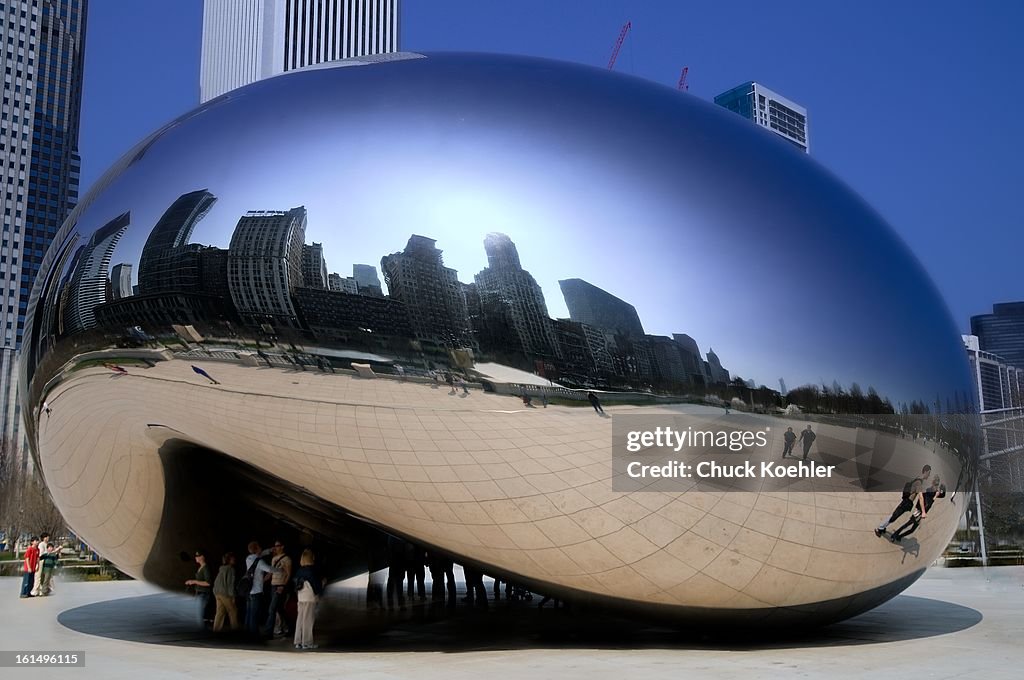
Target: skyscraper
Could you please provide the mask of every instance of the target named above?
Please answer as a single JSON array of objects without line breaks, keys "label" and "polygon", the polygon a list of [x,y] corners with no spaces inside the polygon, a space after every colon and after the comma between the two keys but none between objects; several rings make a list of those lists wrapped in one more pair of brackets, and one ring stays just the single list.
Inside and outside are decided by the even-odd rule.
[{"label": "skyscraper", "polygon": [[0,130],[0,175],[4,197],[3,239],[7,257],[0,265],[0,275],[5,283],[0,289],[0,321],[4,326],[3,340],[0,344],[0,394],[3,400],[0,421],[4,435],[15,440],[20,427],[17,388],[16,353],[20,350],[30,289],[43,257],[56,232],[78,200],[80,162],[78,144],[87,0],[6,0],[0,3],[0,34],[7,39],[0,50],[6,72]]},{"label": "skyscraper", "polygon": [[150,233],[140,256],[138,282],[141,295],[175,291],[194,290],[199,286],[199,276],[196,253],[199,246],[190,249],[188,242],[196,225],[210,210],[216,199],[209,191],[202,189],[179,196],[163,214]]},{"label": "skyscraper", "polygon": [[722,365],[719,358],[712,348],[707,352],[707,363],[710,370],[710,378],[713,383],[717,383],[726,384],[730,382],[730,373]]},{"label": "skyscraper", "polygon": [[204,0],[200,87],[200,101],[205,102],[226,92],[264,78],[309,65],[345,58],[396,52],[399,48],[400,0]]},{"label": "skyscraper", "polygon": [[364,295],[383,296],[382,288],[376,267],[365,264],[353,264],[353,278],[357,284],[359,292]]},{"label": "skyscraper", "polygon": [[250,323],[290,327],[297,327],[299,323],[292,299],[292,292],[302,284],[302,257],[307,217],[305,208],[300,206],[287,211],[252,211],[240,218],[231,238],[227,264],[228,285],[233,302],[240,316]]},{"label": "skyscraper", "polygon": [[486,314],[493,304],[504,309],[519,350],[529,355],[558,356],[560,351],[552,320],[549,316],[541,287],[530,273],[522,268],[516,246],[506,234],[492,233],[485,236],[484,245],[488,260],[488,266],[476,275],[477,292],[480,297],[482,313]]},{"label": "skyscraper", "polygon": [[809,151],[809,139],[806,109],[777,93],[756,82],[746,82],[715,97],[714,102],[779,135],[807,154]]},{"label": "skyscraper", "polygon": [[308,288],[324,290],[328,288],[328,276],[327,265],[323,253],[322,243],[303,244],[302,265],[303,285]]},{"label": "skyscraper", "polygon": [[417,339],[438,348],[458,348],[467,346],[470,342],[468,315],[464,294],[455,270],[444,266],[441,249],[436,248],[436,240],[414,234],[409,240],[404,251],[384,256],[380,262],[390,297],[405,304],[411,325]]},{"label": "skyscraper", "polygon": [[994,304],[992,314],[979,315],[971,317],[971,333],[977,336],[981,350],[1000,356],[1010,365],[1024,368],[1024,301]]},{"label": "skyscraper", "polygon": [[112,268],[110,277],[112,286],[112,299],[117,300],[132,296],[133,295],[132,278],[132,264],[128,263],[118,263]]},{"label": "skyscraper", "polygon": [[569,279],[558,281],[572,320],[631,337],[641,338],[645,335],[640,319],[634,306],[603,290],[581,279]]}]

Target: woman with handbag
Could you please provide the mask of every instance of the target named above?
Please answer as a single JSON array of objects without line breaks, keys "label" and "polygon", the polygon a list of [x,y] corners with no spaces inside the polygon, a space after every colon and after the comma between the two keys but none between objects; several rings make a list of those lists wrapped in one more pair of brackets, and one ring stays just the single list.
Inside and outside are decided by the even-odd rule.
[{"label": "woman with handbag", "polygon": [[324,580],[319,576],[315,567],[315,557],[313,551],[307,548],[301,553],[300,566],[294,578],[297,601],[297,619],[295,629],[294,644],[296,649],[314,649],[318,646],[313,642],[313,627],[315,619],[317,604],[324,591]]}]

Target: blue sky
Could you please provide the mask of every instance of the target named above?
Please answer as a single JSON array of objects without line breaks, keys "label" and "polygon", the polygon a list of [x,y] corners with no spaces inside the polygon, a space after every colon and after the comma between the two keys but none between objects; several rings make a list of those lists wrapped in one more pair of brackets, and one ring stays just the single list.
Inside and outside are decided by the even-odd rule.
[{"label": "blue sky", "polygon": [[[1024,298],[1019,265],[1024,246],[1021,209],[1015,195],[1024,182],[1024,141],[1017,115],[1024,105],[1016,71],[1024,60],[1024,46],[1015,34],[1024,19],[1024,3],[885,2],[825,3],[802,0],[781,6],[757,2],[655,2],[520,0],[514,3],[467,0],[403,0],[402,47],[409,50],[474,50],[521,53],[603,66],[625,19],[633,24],[616,70],[674,86],[682,65],[689,65],[690,93],[705,98],[753,78],[809,108],[812,154],[880,211],[915,252],[938,285],[962,329],[971,314],[984,313],[992,302]],[[139,138],[197,104],[202,0],[146,1],[90,0],[82,126],[83,190]]]}]

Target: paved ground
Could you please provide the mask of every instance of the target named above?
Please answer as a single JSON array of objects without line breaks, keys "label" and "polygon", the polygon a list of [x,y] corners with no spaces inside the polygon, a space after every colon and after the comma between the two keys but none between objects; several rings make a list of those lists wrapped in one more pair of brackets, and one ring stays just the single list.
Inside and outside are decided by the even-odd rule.
[{"label": "paved ground", "polygon": [[[319,627],[320,651],[299,653],[283,640],[258,646],[200,635],[191,630],[192,603],[188,598],[167,594],[139,582],[62,583],[55,597],[18,601],[18,579],[0,579],[0,599],[8,603],[0,620],[0,647],[7,650],[84,650],[89,675],[106,679],[143,677],[152,680],[193,675],[213,678],[238,676],[415,678],[419,680],[487,677],[491,680],[525,677],[644,679],[658,677],[861,677],[1018,679],[1024,659],[1021,639],[1024,634],[1024,566],[983,569],[932,569],[903,595],[873,611],[815,632],[757,640],[749,636],[724,639],[613,620],[582,619],[566,612],[504,602],[483,614],[459,608],[454,614],[433,615],[424,607],[412,607],[403,614],[368,614],[363,610],[358,583],[336,588],[321,617],[335,623]],[[75,670],[3,670],[3,678],[59,677]]]}]

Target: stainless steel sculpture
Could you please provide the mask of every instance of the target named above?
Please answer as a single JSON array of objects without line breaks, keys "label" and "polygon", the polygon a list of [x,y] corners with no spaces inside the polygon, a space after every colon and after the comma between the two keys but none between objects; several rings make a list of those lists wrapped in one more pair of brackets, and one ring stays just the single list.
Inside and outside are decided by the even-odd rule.
[{"label": "stainless steel sculpture", "polygon": [[[397,58],[356,60],[271,78],[213,100],[142,141],[99,181],[61,228],[35,283],[24,336],[22,408],[35,459],[57,504],[74,530],[127,573],[175,589],[190,573],[177,556],[196,547],[241,550],[252,536],[313,543],[338,577],[378,566],[381,537],[393,535],[563,599],[692,621],[815,622],[847,617],[882,602],[909,585],[946,546],[957,525],[974,470],[975,440],[957,415],[971,412],[970,380],[956,328],[920,265],[873,211],[814,161],[733,114],[670,88],[588,67],[506,56],[401,54]],[[621,492],[612,487],[612,423],[640,414],[719,422],[730,402],[744,426],[770,427],[772,457],[782,451],[785,427],[812,424],[820,436],[810,455],[848,468],[861,485],[829,486],[812,480],[784,490],[728,490],[710,484]],[[951,491],[904,544],[894,545],[872,531],[900,499],[900,489],[873,487],[878,468],[912,478],[927,459]],[[599,393],[609,417],[600,417],[585,398]]]}]

